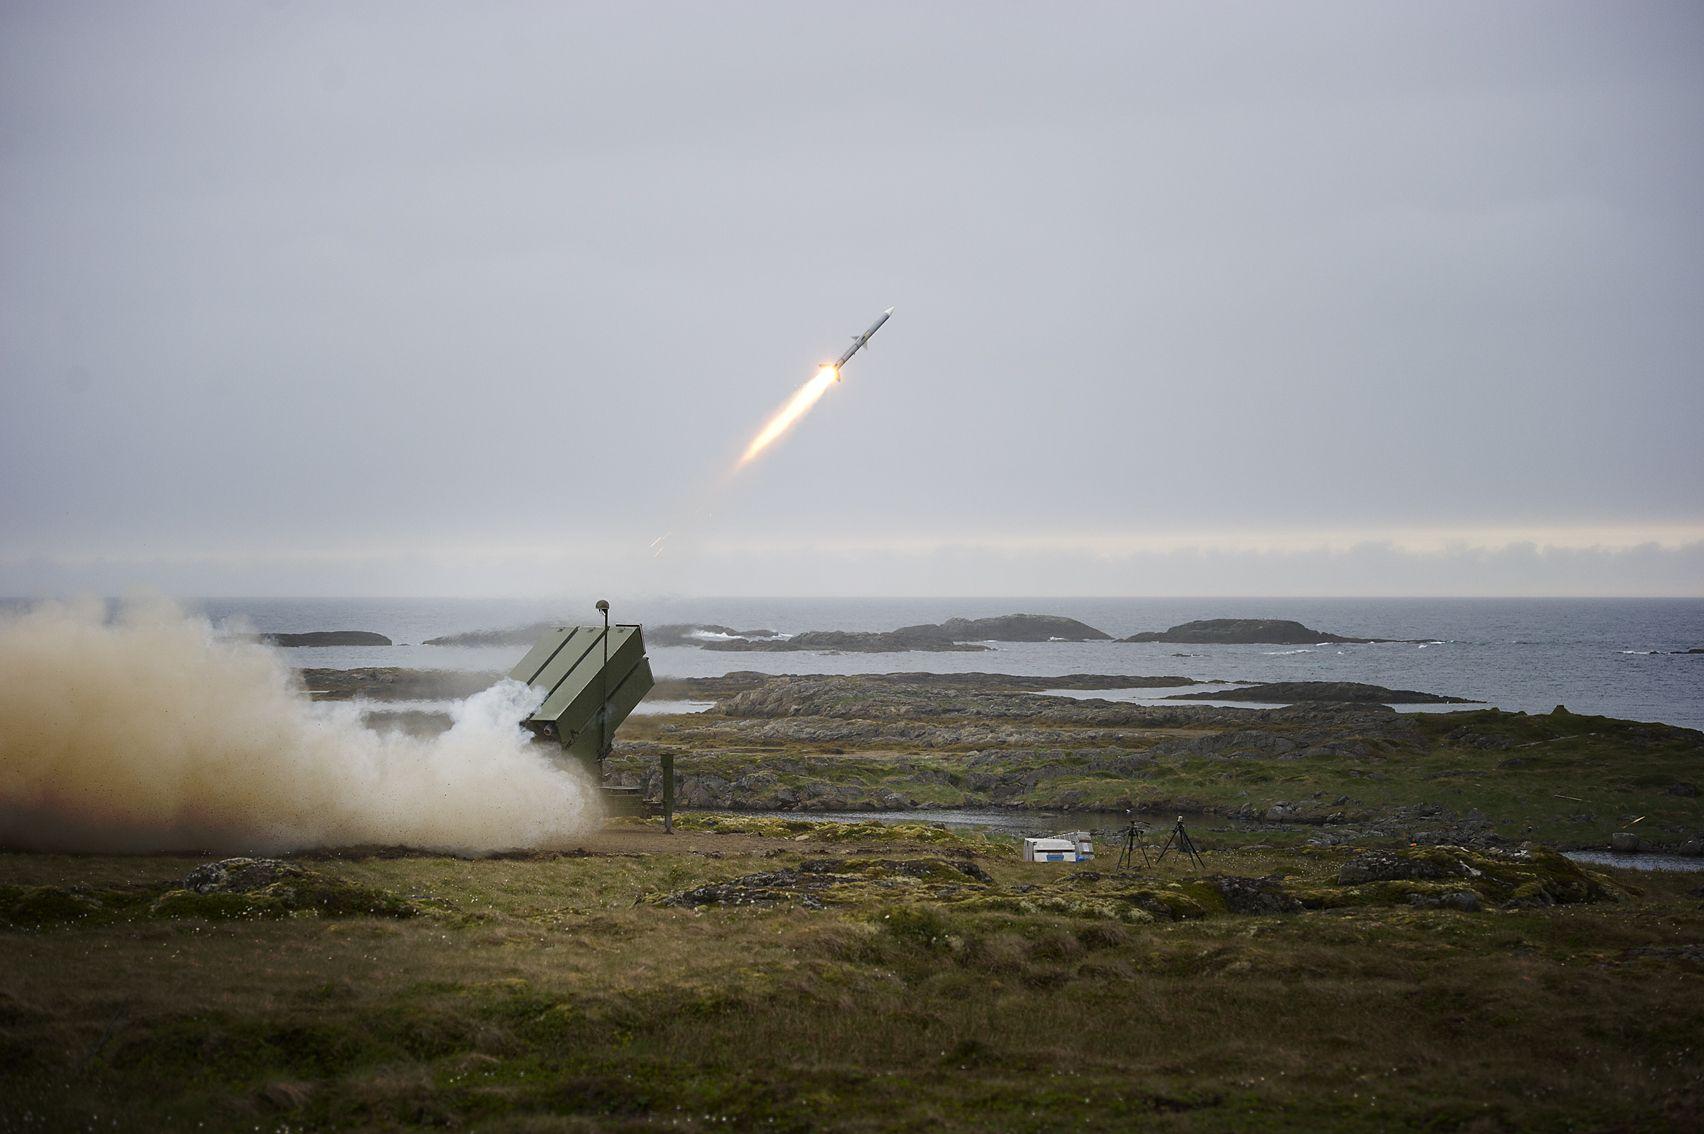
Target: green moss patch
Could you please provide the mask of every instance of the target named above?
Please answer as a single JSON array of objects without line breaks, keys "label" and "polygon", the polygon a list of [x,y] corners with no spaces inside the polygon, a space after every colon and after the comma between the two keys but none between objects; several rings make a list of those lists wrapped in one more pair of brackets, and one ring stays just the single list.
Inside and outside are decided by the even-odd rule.
[{"label": "green moss patch", "polygon": [[153,919],[197,918],[211,920],[305,916],[338,917],[372,916],[402,918],[416,915],[417,907],[387,891],[295,867],[289,873],[266,884],[245,890],[212,890],[205,892],[179,886],[143,886],[127,889],[100,889],[83,886],[0,886],[0,929],[36,930],[75,925],[97,925]]},{"label": "green moss patch", "polygon": [[419,911],[410,903],[378,889],[306,871],[303,875],[245,892],[201,893],[186,889],[173,889],[160,896],[149,908],[150,917],[219,919],[306,916],[340,917],[369,916],[397,918],[412,917]]},{"label": "green moss patch", "polygon": [[1407,883],[1427,888],[1396,888],[1406,894],[1424,894],[1440,889],[1454,892],[1471,891],[1487,902],[1550,905],[1617,900],[1620,888],[1555,851],[1540,847],[1498,852],[1476,851],[1450,845],[1367,852],[1348,860],[1337,875],[1338,888],[1356,888],[1370,884]]},{"label": "green moss patch", "polygon": [[[981,850],[1010,848],[1011,840],[974,832],[956,831],[944,826],[924,822],[884,823],[875,821],[843,822],[729,814],[689,814],[675,817],[675,824],[678,829],[828,843],[915,843],[944,846],[951,845]],[[655,825],[661,820],[648,820]]]}]

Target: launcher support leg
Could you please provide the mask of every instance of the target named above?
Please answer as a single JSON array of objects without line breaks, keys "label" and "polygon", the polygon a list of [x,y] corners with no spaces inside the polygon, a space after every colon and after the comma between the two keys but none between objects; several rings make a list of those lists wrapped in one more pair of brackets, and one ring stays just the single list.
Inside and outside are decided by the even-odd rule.
[{"label": "launcher support leg", "polygon": [[673,753],[664,753],[661,757],[662,784],[661,793],[665,833],[673,833],[673,813],[675,801],[674,760]]}]

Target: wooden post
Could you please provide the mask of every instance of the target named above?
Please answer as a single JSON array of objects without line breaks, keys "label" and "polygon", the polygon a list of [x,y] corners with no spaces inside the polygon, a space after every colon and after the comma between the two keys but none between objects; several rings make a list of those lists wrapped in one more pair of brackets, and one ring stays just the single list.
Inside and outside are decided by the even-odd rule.
[{"label": "wooden post", "polygon": [[662,783],[662,804],[665,833],[673,833],[673,815],[675,796],[674,771],[674,753],[665,753],[661,755]]}]

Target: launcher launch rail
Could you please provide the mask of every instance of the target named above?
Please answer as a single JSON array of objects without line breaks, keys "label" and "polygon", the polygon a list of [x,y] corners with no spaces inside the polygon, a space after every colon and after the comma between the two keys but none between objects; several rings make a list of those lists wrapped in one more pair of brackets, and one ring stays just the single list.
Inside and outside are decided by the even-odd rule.
[{"label": "launcher launch rail", "polygon": [[544,694],[543,704],[521,723],[538,738],[558,742],[562,749],[585,764],[594,777],[601,778],[602,765],[617,728],[655,685],[639,625],[620,624],[608,626],[562,626],[546,631],[508,675]]}]

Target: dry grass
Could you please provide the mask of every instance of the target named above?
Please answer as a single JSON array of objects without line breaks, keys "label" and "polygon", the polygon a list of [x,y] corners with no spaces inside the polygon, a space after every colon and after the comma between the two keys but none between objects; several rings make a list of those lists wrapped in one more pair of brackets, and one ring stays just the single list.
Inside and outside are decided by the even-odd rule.
[{"label": "dry grass", "polygon": [[[396,1129],[449,1125],[507,1131],[736,1127],[793,1130],[1318,1129],[1418,1130],[1691,1129],[1700,1121],[1699,1035],[1704,1035],[1704,966],[1676,948],[1704,941],[1696,878],[1639,878],[1641,893],[1617,904],[1471,914],[1378,908],[1139,925],[882,900],[829,909],[666,909],[634,900],[796,862],[825,848],[747,834],[624,832],[593,839],[589,857],[489,860],[372,857],[315,862],[315,868],[417,900],[425,914],[409,920],[160,921],[0,933],[0,1129]],[[192,860],[0,855],[0,883],[116,885],[181,876]],[[1254,851],[1213,858],[1208,869],[1322,879],[1336,868],[1333,856]],[[1057,871],[974,848],[977,861],[1004,885],[1045,882]],[[859,845],[858,855],[939,856],[938,844]]]}]

